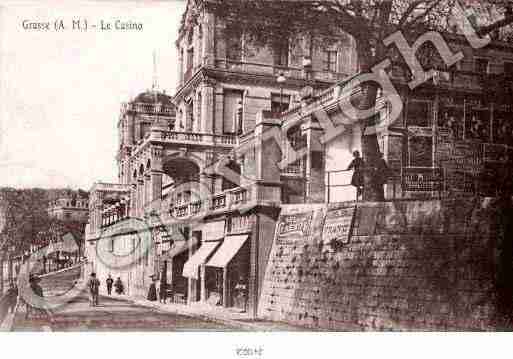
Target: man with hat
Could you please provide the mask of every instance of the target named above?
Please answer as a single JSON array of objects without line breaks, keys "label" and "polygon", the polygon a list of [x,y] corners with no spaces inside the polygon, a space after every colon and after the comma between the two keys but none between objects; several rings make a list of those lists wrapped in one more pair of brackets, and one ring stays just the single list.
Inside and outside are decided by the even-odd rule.
[{"label": "man with hat", "polygon": [[98,304],[99,290],[100,282],[96,277],[96,273],[92,272],[90,276],[90,278],[88,282],[88,286],[90,293],[90,299],[91,303],[89,304],[92,306],[97,306]]}]

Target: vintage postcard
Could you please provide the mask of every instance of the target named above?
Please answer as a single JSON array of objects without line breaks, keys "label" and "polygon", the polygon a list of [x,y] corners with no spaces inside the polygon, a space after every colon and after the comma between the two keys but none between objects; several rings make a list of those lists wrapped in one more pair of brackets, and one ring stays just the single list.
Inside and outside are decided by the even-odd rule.
[{"label": "vintage postcard", "polygon": [[[510,1],[436,0],[342,0],[32,1],[0,1],[0,324],[5,332],[164,332],[227,333],[286,332],[300,349],[303,332],[318,332],[319,339],[336,332],[490,332],[513,330],[513,5]],[[264,343],[240,342],[229,349],[231,357],[272,358]]]}]

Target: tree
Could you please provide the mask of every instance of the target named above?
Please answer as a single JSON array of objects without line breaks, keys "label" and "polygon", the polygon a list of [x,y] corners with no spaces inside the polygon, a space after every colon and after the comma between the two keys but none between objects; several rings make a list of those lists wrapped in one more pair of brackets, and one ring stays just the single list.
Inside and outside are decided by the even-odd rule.
[{"label": "tree", "polygon": [[[452,10],[457,4],[457,0],[298,0],[216,0],[204,3],[232,29],[244,29],[245,37],[258,45],[273,45],[276,38],[292,38],[306,35],[314,39],[327,35],[334,36],[342,31],[354,37],[360,72],[369,74],[373,66],[393,54],[394,50],[391,46],[386,46],[383,40],[399,30],[408,40],[428,30],[449,31],[454,25],[451,21]],[[473,1],[467,0],[471,5],[479,7],[480,13],[479,18],[471,15],[469,19],[477,29],[477,34],[481,36],[492,33],[496,36],[509,37],[509,33],[500,31],[513,22],[512,7],[508,1],[494,0]],[[375,107],[378,94],[378,85],[373,82],[367,82],[361,85],[362,91],[357,106],[363,109],[371,109]],[[362,134],[363,154],[368,163],[375,163],[379,149],[376,134]],[[382,196],[379,189],[371,185],[372,179],[365,175],[365,200],[376,200]],[[373,117],[363,120],[363,128],[372,125]]]}]

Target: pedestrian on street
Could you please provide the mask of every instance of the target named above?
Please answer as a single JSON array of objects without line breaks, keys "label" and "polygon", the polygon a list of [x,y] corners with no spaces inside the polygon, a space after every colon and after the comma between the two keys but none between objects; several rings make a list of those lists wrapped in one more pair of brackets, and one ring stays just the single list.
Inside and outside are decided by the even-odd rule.
[{"label": "pedestrian on street", "polygon": [[6,301],[8,312],[13,313],[14,313],[15,308],[17,303],[18,295],[18,289],[16,285],[12,283],[10,283],[10,288],[7,290],[6,295]]},{"label": "pedestrian on street", "polygon": [[247,295],[247,286],[243,276],[241,275],[235,287],[235,289],[238,293],[237,295],[243,307],[243,312],[247,312],[247,300],[248,296]]},{"label": "pedestrian on street", "polygon": [[114,284],[115,288],[117,294],[120,295],[124,293],[124,289],[123,284],[120,278],[121,277],[117,277],[117,278]]},{"label": "pedestrian on street", "polygon": [[112,289],[112,288],[114,281],[109,273],[107,280],[106,281],[107,291],[109,296],[111,295]]},{"label": "pedestrian on street", "polygon": [[97,306],[99,303],[98,299],[99,295],[99,290],[100,282],[96,277],[96,273],[92,272],[94,273],[91,273],[89,281],[88,280],[88,285],[90,293],[90,301],[91,301],[90,305],[93,306]]},{"label": "pedestrian on street", "polygon": [[161,280],[160,283],[159,294],[159,298],[160,302],[165,303],[166,303],[167,297],[167,284],[165,280]]},{"label": "pedestrian on street", "polygon": [[155,282],[155,277],[153,276],[151,276],[152,281],[149,288],[147,298],[147,300],[152,301],[157,301],[157,294]]},{"label": "pedestrian on street", "polygon": [[359,151],[353,151],[353,159],[346,170],[354,170],[353,175],[351,181],[351,185],[357,188],[357,199],[363,192],[364,181],[363,174],[364,166],[364,162],[360,155]]}]

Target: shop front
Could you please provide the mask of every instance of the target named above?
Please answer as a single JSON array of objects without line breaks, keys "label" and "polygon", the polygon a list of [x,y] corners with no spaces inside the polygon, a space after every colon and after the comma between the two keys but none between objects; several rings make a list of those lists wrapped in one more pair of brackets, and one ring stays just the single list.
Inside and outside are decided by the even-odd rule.
[{"label": "shop front", "polygon": [[[205,265],[210,259],[221,243],[225,233],[225,220],[209,222],[202,225],[201,230],[194,232],[199,234],[198,238],[201,245],[184,264],[182,273],[183,277],[187,277],[189,290],[198,292],[194,289],[199,289],[199,295],[192,295],[188,302],[193,302],[198,300],[215,304],[221,303],[222,292],[219,283],[221,279],[215,271],[207,270]],[[191,248],[197,247],[194,244]]]},{"label": "shop front", "polygon": [[248,279],[250,255],[249,234],[242,235],[230,235],[225,237],[222,243],[210,259],[206,264],[206,269],[207,289],[219,299],[217,304],[221,304],[225,307],[236,307],[242,310],[247,310],[247,299]]},{"label": "shop front", "polygon": [[215,278],[213,284],[211,275],[208,281],[206,279],[205,264],[212,255],[221,242],[218,240],[216,241],[204,241],[195,253],[194,253],[184,265],[182,273],[183,276],[189,278],[189,280],[201,283],[200,292],[200,301],[207,301],[211,295],[215,298],[215,290],[211,290],[215,287]]}]

